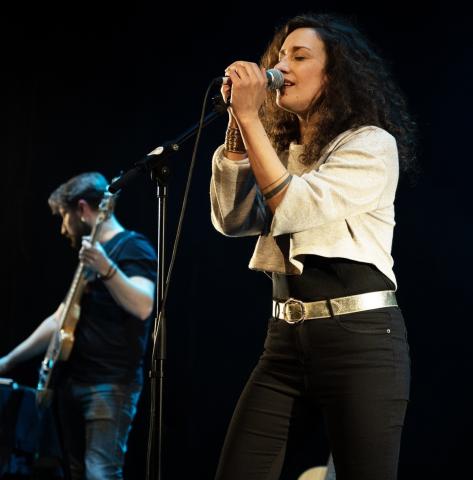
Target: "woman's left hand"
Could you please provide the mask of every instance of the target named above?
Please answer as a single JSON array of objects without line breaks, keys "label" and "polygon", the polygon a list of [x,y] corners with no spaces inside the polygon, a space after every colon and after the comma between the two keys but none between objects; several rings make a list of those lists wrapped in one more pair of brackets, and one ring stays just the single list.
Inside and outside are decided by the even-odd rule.
[{"label": "woman's left hand", "polygon": [[252,62],[236,61],[226,68],[225,73],[231,80],[232,84],[230,101],[232,113],[236,118],[239,121],[249,118],[253,118],[258,117],[258,112],[266,97],[267,78],[265,69]]}]

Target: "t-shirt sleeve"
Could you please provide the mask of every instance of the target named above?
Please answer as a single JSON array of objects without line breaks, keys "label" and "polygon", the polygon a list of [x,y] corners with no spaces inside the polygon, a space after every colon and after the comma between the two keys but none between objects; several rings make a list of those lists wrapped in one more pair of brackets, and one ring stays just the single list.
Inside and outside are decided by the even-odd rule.
[{"label": "t-shirt sleeve", "polygon": [[148,240],[143,236],[137,233],[134,237],[127,241],[119,255],[116,261],[119,267],[128,277],[139,276],[144,277],[156,283],[157,258],[154,249]]}]

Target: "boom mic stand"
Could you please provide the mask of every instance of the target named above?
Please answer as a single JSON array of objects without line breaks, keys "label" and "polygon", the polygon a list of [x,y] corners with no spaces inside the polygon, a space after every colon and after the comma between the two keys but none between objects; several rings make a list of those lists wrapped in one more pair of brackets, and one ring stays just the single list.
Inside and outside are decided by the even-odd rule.
[{"label": "boom mic stand", "polygon": [[[164,363],[166,358],[166,338],[165,305],[168,290],[169,278],[165,279],[166,274],[165,265],[165,233],[169,177],[171,172],[170,156],[178,152],[182,144],[194,136],[201,126],[206,126],[226,112],[218,98],[214,98],[214,111],[208,114],[202,121],[195,124],[174,140],[167,142],[155,149],[138,162],[128,171],[110,184],[108,189],[112,194],[121,189],[143,172],[150,172],[152,180],[156,181],[157,187],[158,213],[157,267],[156,312],[152,340],[152,352],[150,372],[149,371],[151,397],[149,434],[148,443],[147,470],[146,479],[162,480],[163,414]],[[152,455],[156,441],[157,451],[153,462]]]}]

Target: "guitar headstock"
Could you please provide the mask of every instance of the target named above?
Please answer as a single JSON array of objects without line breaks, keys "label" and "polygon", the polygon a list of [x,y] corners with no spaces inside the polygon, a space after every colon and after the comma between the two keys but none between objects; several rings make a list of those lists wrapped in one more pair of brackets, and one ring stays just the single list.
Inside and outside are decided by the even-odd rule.
[{"label": "guitar headstock", "polygon": [[[99,213],[96,220],[96,225],[105,221],[111,216],[114,210],[116,200],[120,192],[120,191],[113,193],[109,192],[108,187],[104,193],[101,201],[99,205]],[[116,181],[120,177],[118,176],[113,178],[112,183]]]},{"label": "guitar headstock", "polygon": [[96,219],[96,225],[105,221],[113,214],[117,194],[113,194],[105,190],[103,196],[98,208],[100,210]]}]

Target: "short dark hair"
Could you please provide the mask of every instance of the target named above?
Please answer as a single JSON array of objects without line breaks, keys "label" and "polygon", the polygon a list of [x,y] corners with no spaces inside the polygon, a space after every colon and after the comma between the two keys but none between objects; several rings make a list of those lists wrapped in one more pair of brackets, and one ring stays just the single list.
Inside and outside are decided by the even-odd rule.
[{"label": "short dark hair", "polygon": [[61,208],[68,210],[75,209],[80,199],[86,200],[89,205],[96,211],[108,186],[108,181],[101,173],[95,172],[86,172],[73,177],[66,182],[62,184],[55,190],[50,195],[48,202],[53,214],[57,214]]}]

